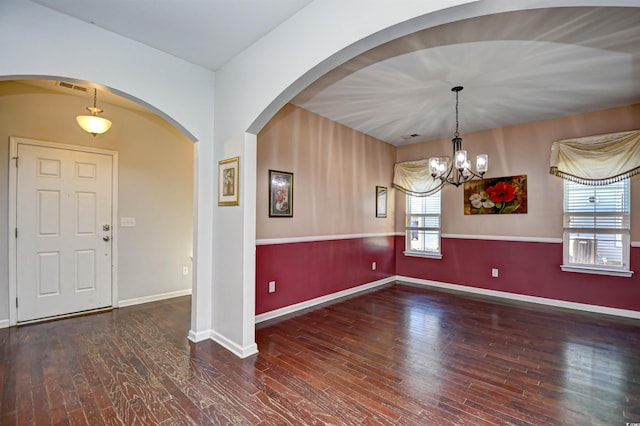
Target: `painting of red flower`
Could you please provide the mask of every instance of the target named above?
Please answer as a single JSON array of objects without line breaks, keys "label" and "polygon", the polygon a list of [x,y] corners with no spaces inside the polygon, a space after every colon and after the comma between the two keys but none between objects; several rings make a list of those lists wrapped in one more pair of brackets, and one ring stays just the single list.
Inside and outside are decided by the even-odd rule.
[{"label": "painting of red flower", "polygon": [[512,185],[505,183],[507,182],[500,181],[493,186],[486,189],[486,192],[494,203],[501,202],[508,202],[513,200],[516,196],[516,188]]},{"label": "painting of red flower", "polygon": [[475,179],[464,184],[464,213],[467,215],[484,214],[514,214],[527,213],[527,175],[520,175],[517,176],[482,179]]}]

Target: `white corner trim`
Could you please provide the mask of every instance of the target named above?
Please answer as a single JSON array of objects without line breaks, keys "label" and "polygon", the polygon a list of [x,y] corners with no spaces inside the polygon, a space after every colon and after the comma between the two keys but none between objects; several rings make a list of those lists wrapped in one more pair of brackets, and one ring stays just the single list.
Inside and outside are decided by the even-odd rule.
[{"label": "white corner trim", "polygon": [[457,239],[465,239],[488,240],[503,241],[526,242],[556,243],[561,243],[563,242],[562,238],[538,237],[512,236],[504,236],[482,235],[451,234],[442,234],[442,238]]},{"label": "white corner trim", "polygon": [[190,330],[188,335],[188,339],[193,342],[196,343],[209,339],[211,336],[211,330],[207,330],[199,332],[195,332],[192,330]]},{"label": "white corner trim", "polygon": [[255,320],[256,324],[301,310],[305,309],[324,303],[380,286],[394,282],[397,278],[395,275],[387,278],[333,293],[306,301],[295,304],[261,314],[255,316]]},{"label": "white corner trim", "polygon": [[[285,244],[307,242],[353,239],[383,237],[393,236],[398,235],[394,232],[387,233],[356,234],[329,235],[311,236],[282,238],[264,239],[256,239],[256,246],[265,245],[270,245]],[[403,233],[399,235],[404,235]]]},{"label": "white corner trim", "polygon": [[124,300],[119,301],[118,307],[123,307],[158,301],[192,294],[192,290],[190,287],[189,289],[181,290],[160,294]]},{"label": "white corner trim", "polygon": [[10,326],[10,322],[7,318],[6,320],[0,320],[0,329],[4,328],[8,328]]},{"label": "white corner trim", "polygon": [[640,311],[636,311],[572,302],[533,296],[523,295],[512,293],[467,286],[414,278],[401,276],[396,276],[397,280],[419,285],[446,289],[489,296],[506,299],[526,302],[589,312],[631,318],[636,319],[640,319]]},{"label": "white corner trim", "polygon": [[213,330],[210,330],[210,339],[219,344],[237,356],[241,358],[246,358],[250,356],[258,353],[257,343],[253,343],[245,347],[241,347],[234,342],[222,335],[218,333]]},{"label": "white corner trim", "polygon": [[257,343],[254,343],[245,347],[241,347],[221,334],[214,331],[214,330],[209,329],[199,332],[189,331],[188,339],[194,343],[198,343],[209,339],[213,341],[240,358],[245,358],[258,353]]}]

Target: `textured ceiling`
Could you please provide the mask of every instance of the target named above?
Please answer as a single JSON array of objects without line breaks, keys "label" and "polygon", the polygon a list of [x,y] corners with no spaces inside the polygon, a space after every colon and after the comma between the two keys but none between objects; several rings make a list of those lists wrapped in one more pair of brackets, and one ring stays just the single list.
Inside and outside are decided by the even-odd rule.
[{"label": "textured ceiling", "polygon": [[[458,85],[465,86],[460,95],[460,134],[632,104],[640,102],[640,1],[638,7],[584,7],[538,9],[497,14],[460,21],[425,30],[387,43],[362,54],[323,76],[293,99],[294,104],[387,142],[398,145],[450,137],[455,129],[455,94],[449,89]],[[106,2],[79,0],[31,0],[210,69],[215,70],[310,2],[312,0],[196,0],[187,2],[174,0],[154,0],[152,8],[149,1],[113,0]],[[405,139],[411,133],[419,136]]]},{"label": "textured ceiling", "polygon": [[[465,87],[460,93],[460,133],[472,132],[636,103],[640,102],[640,8],[564,8],[504,13],[466,20],[419,32],[375,48],[325,75],[292,100],[294,104],[395,145],[438,139],[453,135],[455,128],[455,95],[450,88],[460,85]],[[417,133],[416,138],[402,138]]]}]

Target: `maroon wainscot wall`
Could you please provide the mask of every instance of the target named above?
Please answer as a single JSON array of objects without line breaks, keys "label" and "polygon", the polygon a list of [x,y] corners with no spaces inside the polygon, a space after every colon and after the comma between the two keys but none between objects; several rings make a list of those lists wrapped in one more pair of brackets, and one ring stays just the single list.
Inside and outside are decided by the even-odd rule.
[{"label": "maroon wainscot wall", "polygon": [[[257,245],[256,250],[256,314],[260,314],[386,278],[395,275],[395,252],[393,236],[385,236],[267,245]],[[268,281],[276,281],[276,292],[268,293]],[[372,262],[376,262],[376,270],[372,270]]]},{"label": "maroon wainscot wall", "polygon": [[[631,269],[636,272],[631,278],[568,272],[561,271],[560,266],[562,262],[562,243],[526,242],[442,238],[443,259],[438,260],[404,256],[403,252],[405,240],[403,236],[397,236],[396,245],[396,275],[440,282],[471,286],[479,288],[553,299],[629,310],[640,311],[640,248],[632,247],[630,259]],[[499,277],[495,278],[491,276],[492,267],[499,269]]]}]

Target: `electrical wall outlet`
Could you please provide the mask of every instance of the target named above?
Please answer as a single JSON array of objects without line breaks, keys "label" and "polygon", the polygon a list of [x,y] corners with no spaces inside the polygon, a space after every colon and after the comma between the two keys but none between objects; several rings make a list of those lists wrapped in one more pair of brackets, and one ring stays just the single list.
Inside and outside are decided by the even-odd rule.
[{"label": "electrical wall outlet", "polygon": [[183,272],[183,276],[185,276],[189,274],[189,268],[188,266],[184,266],[183,269],[182,274]]},{"label": "electrical wall outlet", "polygon": [[499,270],[496,268],[492,268],[491,272],[491,276],[494,277],[499,277]]},{"label": "electrical wall outlet", "polygon": [[372,270],[376,270],[377,266],[376,262],[372,262]]},{"label": "electrical wall outlet", "polygon": [[274,293],[276,290],[276,282],[274,281],[270,281],[268,285],[269,285],[268,291],[270,292],[268,293]]}]

